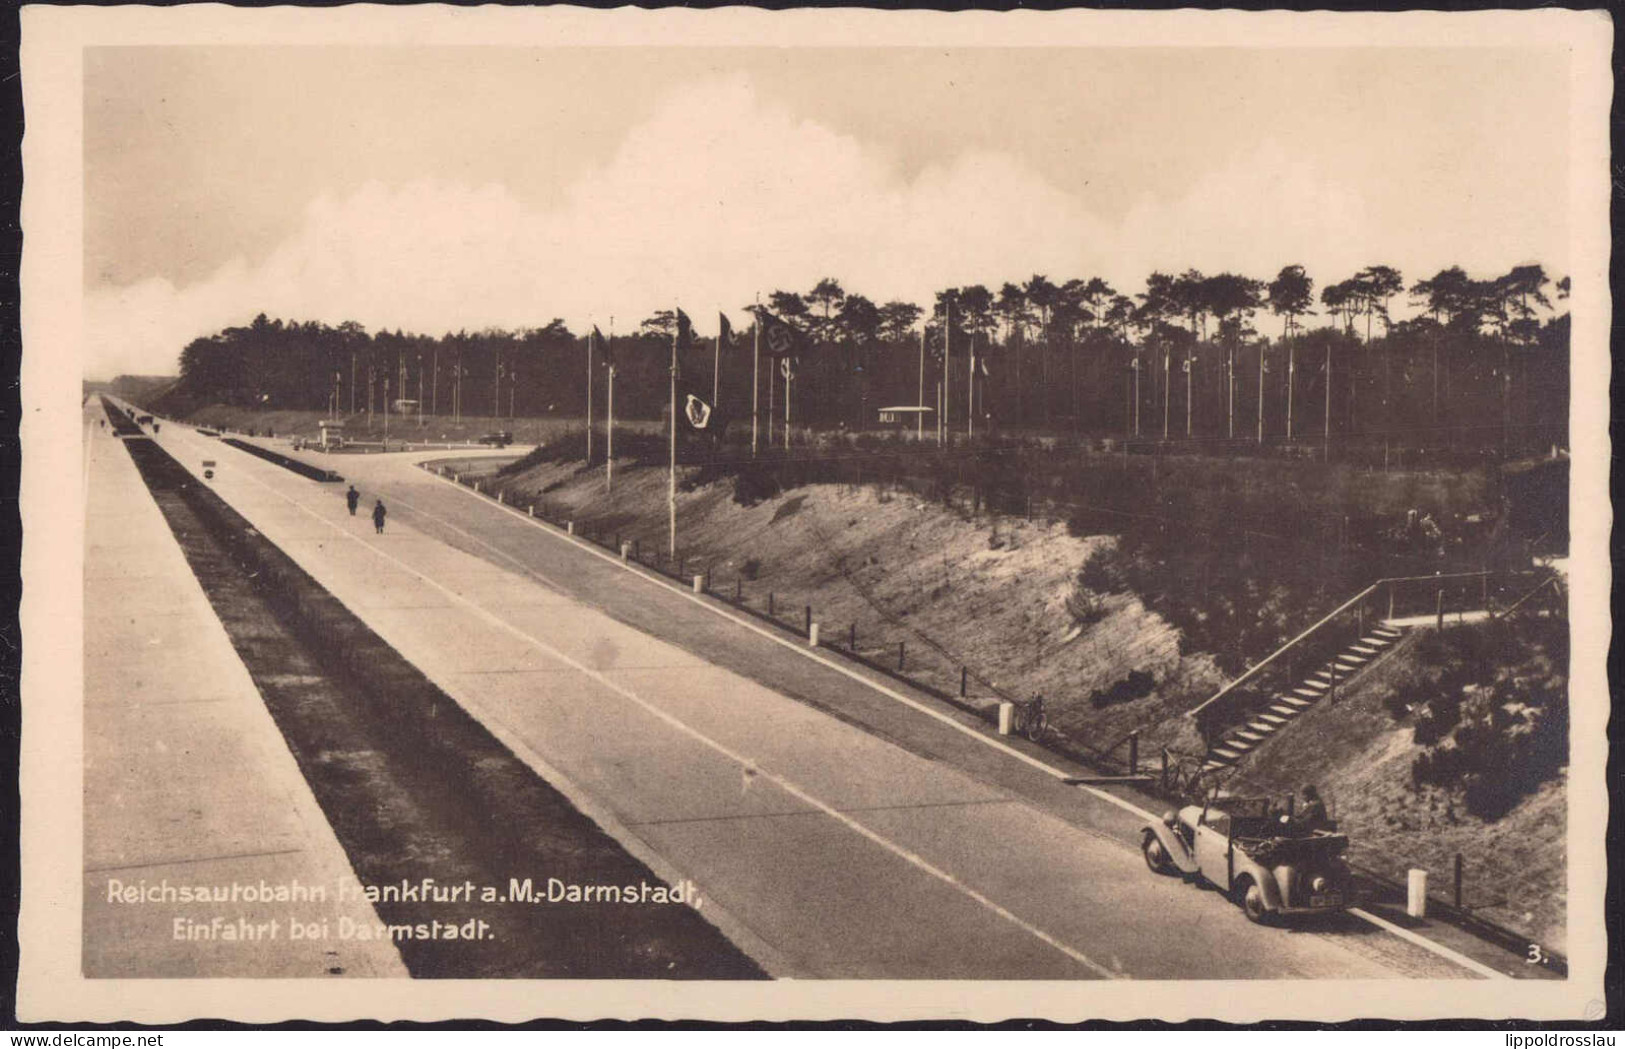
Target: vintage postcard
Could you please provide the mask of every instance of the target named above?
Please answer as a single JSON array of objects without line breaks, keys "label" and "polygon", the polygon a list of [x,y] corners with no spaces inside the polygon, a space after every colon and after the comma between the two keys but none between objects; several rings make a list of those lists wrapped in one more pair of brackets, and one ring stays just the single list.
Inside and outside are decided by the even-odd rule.
[{"label": "vintage postcard", "polygon": [[1612,24],[1604,12],[1326,14],[357,8],[251,9],[24,8],[24,714],[20,1014],[24,1020],[557,1019],[1600,1019],[1602,1002],[1608,611],[1608,123]]}]

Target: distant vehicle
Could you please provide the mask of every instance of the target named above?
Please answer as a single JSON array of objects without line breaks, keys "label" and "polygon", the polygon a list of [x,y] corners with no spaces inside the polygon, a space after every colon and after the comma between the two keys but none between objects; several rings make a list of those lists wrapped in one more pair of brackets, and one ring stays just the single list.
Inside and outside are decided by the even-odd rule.
[{"label": "distant vehicle", "polygon": [[497,447],[504,447],[513,442],[513,434],[508,431],[495,431],[482,435],[477,440],[478,444]]},{"label": "distant vehicle", "polygon": [[200,427],[197,432],[200,436],[215,437],[219,437],[220,435],[219,431],[212,429]]},{"label": "distant vehicle", "polygon": [[1203,805],[1189,805],[1142,829],[1142,848],[1147,865],[1155,874],[1178,874],[1215,885],[1241,907],[1248,919],[1261,924],[1274,916],[1331,912],[1344,909],[1353,903],[1351,872],[1342,857],[1348,846],[1347,836],[1326,828],[1304,829],[1267,798],[1211,798]]},{"label": "distant vehicle", "polygon": [[138,424],[145,425],[153,424],[154,420],[153,416],[149,414],[144,414],[139,416],[138,416],[136,420]]}]

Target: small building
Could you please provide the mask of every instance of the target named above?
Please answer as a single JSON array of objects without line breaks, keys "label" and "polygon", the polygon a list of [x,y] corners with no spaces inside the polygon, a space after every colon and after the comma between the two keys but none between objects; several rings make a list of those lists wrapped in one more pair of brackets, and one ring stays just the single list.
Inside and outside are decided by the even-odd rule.
[{"label": "small building", "polygon": [[318,424],[320,435],[320,447],[325,450],[344,446],[344,431],[345,423],[341,420],[320,420]]},{"label": "small building", "polygon": [[929,416],[935,409],[923,406],[892,406],[879,408],[879,424],[904,429],[918,425],[922,421],[929,422]]},{"label": "small building", "polygon": [[400,415],[406,415],[415,413],[418,409],[419,400],[402,398],[392,401],[392,408],[395,414]]}]

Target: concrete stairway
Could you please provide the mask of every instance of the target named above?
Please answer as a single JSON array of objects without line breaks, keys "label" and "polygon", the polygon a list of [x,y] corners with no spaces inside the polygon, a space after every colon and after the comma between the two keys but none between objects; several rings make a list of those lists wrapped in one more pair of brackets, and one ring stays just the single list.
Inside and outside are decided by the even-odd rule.
[{"label": "concrete stairway", "polygon": [[1386,624],[1377,626],[1291,690],[1274,696],[1271,704],[1243,726],[1233,730],[1219,743],[1210,749],[1203,767],[1203,772],[1212,772],[1233,765],[1284,727],[1330,692],[1335,668],[1335,681],[1340,688],[1402,636],[1402,628]]}]

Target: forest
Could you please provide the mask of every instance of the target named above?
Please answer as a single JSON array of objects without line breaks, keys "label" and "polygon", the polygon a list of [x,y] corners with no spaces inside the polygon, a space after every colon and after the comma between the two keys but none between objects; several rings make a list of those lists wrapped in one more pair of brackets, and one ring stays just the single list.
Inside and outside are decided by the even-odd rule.
[{"label": "forest", "polygon": [[[732,423],[731,439],[750,429],[753,373],[762,423],[784,427],[786,372],[795,428],[876,429],[879,408],[920,405],[932,409],[922,430],[934,437],[939,415],[950,433],[1114,436],[1242,449],[1264,443],[1322,447],[1516,452],[1566,444],[1569,362],[1568,277],[1554,281],[1538,263],[1479,279],[1454,266],[1408,285],[1397,269],[1376,265],[1318,289],[1302,266],[1288,265],[1269,281],[1228,273],[1151,273],[1134,297],[1097,278],[1054,282],[1042,274],[993,289],[979,284],[941,290],[928,307],[896,300],[879,304],[827,277],[805,293],[776,290],[737,327],[695,311],[701,333],[682,311],[658,310],[631,333],[573,332],[560,318],[531,329],[425,334],[266,318],[192,341],[180,354],[180,381],[165,401],[178,412],[213,403],[350,413],[376,411],[405,398],[432,415],[583,416],[591,383],[594,414],[603,418],[612,365],[616,416],[660,419],[669,399],[669,371],[676,343],[680,399],[691,393],[717,409],[713,432]],[[1414,315],[1396,320],[1393,306],[1408,300]]]}]

